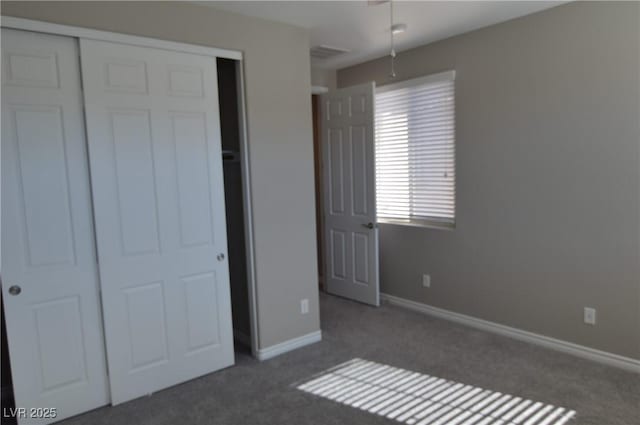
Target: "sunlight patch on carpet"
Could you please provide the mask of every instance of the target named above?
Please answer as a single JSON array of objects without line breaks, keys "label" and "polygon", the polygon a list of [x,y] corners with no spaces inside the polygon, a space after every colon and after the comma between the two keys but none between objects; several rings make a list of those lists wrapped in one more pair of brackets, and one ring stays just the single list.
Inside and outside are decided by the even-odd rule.
[{"label": "sunlight patch on carpet", "polygon": [[576,411],[480,388],[367,360],[356,358],[337,366],[298,385],[299,390],[410,425],[563,425],[575,416]]}]

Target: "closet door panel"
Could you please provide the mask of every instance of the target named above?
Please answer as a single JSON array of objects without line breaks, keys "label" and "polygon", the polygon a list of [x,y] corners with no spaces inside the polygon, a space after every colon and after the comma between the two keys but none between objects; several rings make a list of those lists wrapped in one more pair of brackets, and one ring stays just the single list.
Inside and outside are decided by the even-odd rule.
[{"label": "closet door panel", "polygon": [[[6,29],[2,29],[2,263],[3,295],[16,406],[28,409],[17,418],[20,424],[53,422],[107,404],[109,397],[99,296],[99,290],[80,79],[77,39]],[[28,408],[56,408],[55,414],[47,418],[32,418]]]},{"label": "closet door panel", "polygon": [[120,403],[234,364],[233,351],[219,118],[215,58],[177,52],[81,39],[81,51],[92,179],[108,358],[113,403]]}]

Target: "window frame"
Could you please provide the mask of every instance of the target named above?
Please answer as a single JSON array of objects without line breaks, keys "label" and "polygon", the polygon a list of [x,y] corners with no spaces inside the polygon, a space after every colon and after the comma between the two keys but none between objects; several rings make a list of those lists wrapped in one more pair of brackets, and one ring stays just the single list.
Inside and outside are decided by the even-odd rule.
[{"label": "window frame", "polygon": [[[457,162],[456,147],[457,143],[456,106],[455,85],[456,73],[455,69],[393,83],[377,86],[375,94],[376,96],[381,93],[427,84],[452,81],[454,88],[454,109],[453,116],[454,120],[453,139],[453,157],[455,174],[453,185],[454,215],[452,219],[433,217],[407,218],[401,218],[379,217],[376,209],[376,222],[384,224],[389,224],[409,226],[445,230],[452,230],[456,228],[457,220]],[[374,166],[377,171],[377,156],[374,160]]]}]

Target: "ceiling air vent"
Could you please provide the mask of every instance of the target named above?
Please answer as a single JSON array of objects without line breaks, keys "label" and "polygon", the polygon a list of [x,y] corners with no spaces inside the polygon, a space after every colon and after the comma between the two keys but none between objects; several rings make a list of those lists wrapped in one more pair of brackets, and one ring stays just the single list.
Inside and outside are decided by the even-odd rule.
[{"label": "ceiling air vent", "polygon": [[310,53],[313,58],[321,59],[325,59],[349,52],[349,50],[341,48],[333,47],[325,45],[320,45],[318,46],[312,47]]}]

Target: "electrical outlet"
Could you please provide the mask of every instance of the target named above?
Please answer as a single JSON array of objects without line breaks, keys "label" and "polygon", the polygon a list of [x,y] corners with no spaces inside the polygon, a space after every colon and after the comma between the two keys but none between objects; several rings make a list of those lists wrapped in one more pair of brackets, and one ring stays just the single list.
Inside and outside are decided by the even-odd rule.
[{"label": "electrical outlet", "polygon": [[430,275],[426,274],[423,274],[422,281],[422,286],[426,288],[430,288],[431,286],[431,280]]},{"label": "electrical outlet", "polygon": [[596,325],[596,309],[588,307],[584,307],[584,323],[590,325]]},{"label": "electrical outlet", "polygon": [[301,314],[308,314],[309,312],[309,303],[308,299],[302,299],[300,302],[300,306]]}]

